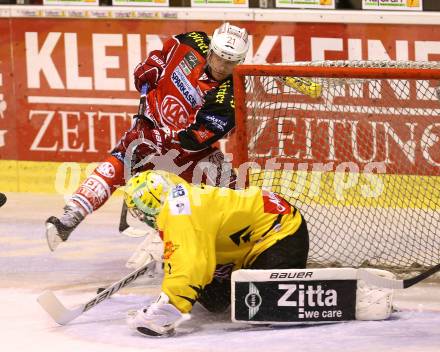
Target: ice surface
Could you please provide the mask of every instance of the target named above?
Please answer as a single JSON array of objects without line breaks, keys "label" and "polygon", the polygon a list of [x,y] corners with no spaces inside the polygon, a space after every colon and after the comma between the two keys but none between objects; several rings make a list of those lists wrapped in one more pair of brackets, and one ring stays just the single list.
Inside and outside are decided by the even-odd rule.
[{"label": "ice surface", "polygon": [[100,210],[88,218],[77,230],[66,243],[61,245],[55,253],[49,253],[43,235],[45,218],[61,213],[62,197],[42,195],[8,194],[8,203],[0,209],[0,331],[2,351],[107,351],[159,351],[164,352],[197,351],[247,351],[350,352],[354,351],[393,352],[440,351],[440,284],[423,284],[397,293],[395,303],[402,311],[393,314],[390,320],[378,322],[355,322],[275,328],[258,327],[231,323],[228,314],[215,315],[205,312],[198,304],[194,307],[192,320],[181,326],[175,337],[154,339],[138,336],[125,325],[125,315],[128,310],[140,308],[147,299],[159,291],[157,280],[144,279],[87,312],[66,326],[59,326],[37,305],[36,298],[44,289],[52,289],[66,306],[73,307],[90,299],[97,288],[118,280],[130,271],[123,266],[140,240],[121,236],[117,230],[121,198],[114,198]]}]

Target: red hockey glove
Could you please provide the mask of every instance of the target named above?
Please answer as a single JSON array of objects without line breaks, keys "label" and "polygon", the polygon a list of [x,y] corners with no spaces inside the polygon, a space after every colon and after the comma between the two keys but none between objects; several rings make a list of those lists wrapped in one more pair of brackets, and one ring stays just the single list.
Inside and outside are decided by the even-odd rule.
[{"label": "red hockey glove", "polygon": [[147,59],[137,65],[134,71],[134,83],[136,88],[140,93],[142,85],[147,84],[152,89],[156,88],[157,84],[156,83],[159,78],[162,71],[165,67],[165,63],[162,59],[162,52],[157,50],[153,51]]}]

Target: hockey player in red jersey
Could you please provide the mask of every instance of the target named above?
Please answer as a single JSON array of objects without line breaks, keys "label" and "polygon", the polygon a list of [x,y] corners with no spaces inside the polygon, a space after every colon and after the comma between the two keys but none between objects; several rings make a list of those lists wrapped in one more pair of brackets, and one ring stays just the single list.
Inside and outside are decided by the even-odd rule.
[{"label": "hockey player in red jersey", "polygon": [[96,210],[105,203],[118,186],[124,185],[132,172],[154,168],[158,168],[177,173],[188,182],[205,182],[215,185],[231,185],[234,177],[230,170],[222,170],[224,155],[212,144],[227,135],[235,126],[232,70],[236,65],[243,62],[249,48],[247,30],[225,23],[216,29],[211,40],[205,32],[191,32],[177,35],[166,41],[161,50],[152,51],[146,60],[139,64],[134,71],[135,86],[139,91],[146,90],[145,113],[136,115],[132,127],[124,135],[111,153],[80,186],[67,203],[61,217],[52,216],[46,220],[46,234],[50,249],[55,250],[59,243],[67,240],[70,234],[86,216]]}]

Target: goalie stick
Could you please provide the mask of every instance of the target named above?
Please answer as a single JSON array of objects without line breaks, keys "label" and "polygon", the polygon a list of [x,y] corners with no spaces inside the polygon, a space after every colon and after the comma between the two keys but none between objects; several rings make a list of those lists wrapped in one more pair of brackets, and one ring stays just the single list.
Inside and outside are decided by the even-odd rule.
[{"label": "goalie stick", "polygon": [[53,319],[57,323],[61,325],[65,325],[87,311],[94,307],[114,294],[124,287],[136,280],[136,279],[155,267],[156,263],[156,260],[150,260],[147,264],[132,272],[118,281],[112,284],[87,302],[78,306],[77,308],[71,309],[66,308],[59,300],[52,291],[44,291],[37,299],[38,302],[42,307]]},{"label": "goalie stick", "polygon": [[6,203],[7,199],[6,195],[4,193],[0,193],[0,207],[1,207]]},{"label": "goalie stick", "polygon": [[[51,291],[46,291],[37,298],[37,300],[44,310],[60,325],[65,325],[87,311],[108,298],[130,283],[134,281],[140,276],[146,273],[156,265],[156,261],[152,260],[140,268],[134,271],[110,286],[87,302],[74,309],[67,309]],[[408,279],[400,280],[390,279],[379,276],[364,269],[357,269],[357,279],[363,280],[369,284],[384,288],[397,289],[404,289],[412,286],[436,273],[440,270],[440,264],[437,265],[414,277]]]},{"label": "goalie stick", "polygon": [[401,280],[384,278],[377,275],[364,269],[358,269],[358,279],[363,280],[369,284],[379,287],[393,289],[403,289],[408,288],[431,276],[440,270],[440,263],[422,273],[411,278]]}]

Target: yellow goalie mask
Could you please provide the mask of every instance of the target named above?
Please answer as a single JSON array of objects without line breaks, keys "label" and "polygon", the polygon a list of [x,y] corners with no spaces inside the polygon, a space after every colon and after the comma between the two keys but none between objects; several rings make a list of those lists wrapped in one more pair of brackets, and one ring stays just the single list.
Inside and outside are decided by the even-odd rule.
[{"label": "yellow goalie mask", "polygon": [[133,217],[137,218],[151,227],[157,230],[156,217],[160,212],[164,203],[170,187],[170,182],[162,175],[158,172],[154,171],[146,171],[135,175],[129,180],[125,188],[125,201],[129,210]]}]

